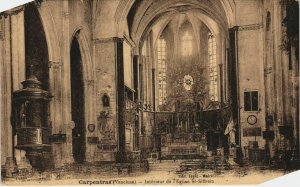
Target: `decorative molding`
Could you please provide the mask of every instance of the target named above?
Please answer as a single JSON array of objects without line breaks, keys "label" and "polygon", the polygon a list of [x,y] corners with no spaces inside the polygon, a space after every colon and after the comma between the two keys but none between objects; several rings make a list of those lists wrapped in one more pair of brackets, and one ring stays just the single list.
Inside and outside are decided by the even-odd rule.
[{"label": "decorative molding", "polygon": [[258,30],[262,28],[263,28],[263,24],[261,23],[256,23],[258,24],[253,24],[245,25],[237,26],[237,30],[240,31],[245,31],[254,30]]},{"label": "decorative molding", "polygon": [[0,18],[4,17],[5,18],[10,15],[10,16],[15,15],[16,15],[22,11],[24,11],[25,7],[29,4],[31,3],[35,3],[33,4],[38,8],[40,8],[41,4],[44,1],[42,0],[35,0],[35,1],[27,3],[27,4],[21,5],[19,6],[8,10],[0,13]]},{"label": "decorative molding", "polygon": [[48,68],[51,68],[58,69],[62,66],[62,62],[57,62],[49,61],[48,64]]},{"label": "decorative molding", "polygon": [[9,16],[16,15],[23,11],[24,11],[25,5],[21,5],[21,6],[16,7],[6,11],[0,13],[0,20],[2,17],[7,18]]},{"label": "decorative molding", "polygon": [[133,40],[128,36],[124,34],[124,36],[123,41],[125,39],[127,42],[127,44],[128,42],[131,47],[136,47],[136,46]]}]

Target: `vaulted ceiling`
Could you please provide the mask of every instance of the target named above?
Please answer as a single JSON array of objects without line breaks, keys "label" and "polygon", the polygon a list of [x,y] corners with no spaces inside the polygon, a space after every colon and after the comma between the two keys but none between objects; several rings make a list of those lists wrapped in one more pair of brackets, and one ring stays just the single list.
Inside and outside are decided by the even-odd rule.
[{"label": "vaulted ceiling", "polygon": [[[201,22],[207,25],[210,30],[216,34],[222,31],[226,32],[228,28],[232,26],[234,21],[233,11],[234,1],[230,0],[161,0],[123,0],[123,7],[126,13],[126,7],[128,8],[127,21],[129,33],[134,42],[137,44],[141,41],[141,38],[147,34],[153,27],[160,25],[162,29],[173,19],[180,19],[181,15],[186,15],[191,23],[194,24]],[[116,17],[118,18],[118,14]],[[180,20],[179,23],[180,26]]]}]

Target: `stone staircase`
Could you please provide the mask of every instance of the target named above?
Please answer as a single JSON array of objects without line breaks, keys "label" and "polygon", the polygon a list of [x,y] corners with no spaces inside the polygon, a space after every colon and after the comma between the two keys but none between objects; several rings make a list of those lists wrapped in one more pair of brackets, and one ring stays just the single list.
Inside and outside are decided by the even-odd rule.
[{"label": "stone staircase", "polygon": [[195,170],[204,171],[213,171],[218,172],[232,169],[232,167],[231,165],[226,159],[218,157],[210,157],[212,158],[203,159],[191,160],[180,163],[180,168],[175,172],[179,173],[189,171],[197,171]]},{"label": "stone staircase", "polygon": [[179,168],[180,162],[183,162],[181,161],[175,161],[175,162],[172,160],[162,160],[161,162],[158,160],[154,161],[149,161],[149,167],[150,171],[175,171]]}]

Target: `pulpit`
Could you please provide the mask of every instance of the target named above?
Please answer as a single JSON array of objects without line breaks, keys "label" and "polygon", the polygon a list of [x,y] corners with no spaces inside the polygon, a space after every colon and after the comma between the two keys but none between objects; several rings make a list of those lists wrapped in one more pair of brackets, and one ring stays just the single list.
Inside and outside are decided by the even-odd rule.
[{"label": "pulpit", "polygon": [[35,76],[31,75],[28,79],[22,82],[23,89],[13,92],[13,109],[14,129],[17,135],[17,142],[16,149],[26,150],[26,154],[33,168],[40,169],[44,169],[50,166],[51,155],[50,150],[51,146],[49,140],[50,135],[51,131],[51,127],[49,117],[49,103],[51,99],[49,92],[41,89],[41,82],[39,82]]}]

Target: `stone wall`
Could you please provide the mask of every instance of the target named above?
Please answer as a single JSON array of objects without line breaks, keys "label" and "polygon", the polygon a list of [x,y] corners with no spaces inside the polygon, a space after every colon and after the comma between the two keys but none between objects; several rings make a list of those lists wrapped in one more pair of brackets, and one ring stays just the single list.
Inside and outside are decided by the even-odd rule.
[{"label": "stone wall", "polygon": [[[236,6],[237,14],[236,12],[237,32],[237,47],[238,81],[239,105],[239,120],[240,130],[239,128],[241,146],[244,151],[245,147],[251,146],[251,141],[257,141],[259,148],[264,148],[265,143],[262,137],[262,132],[265,126],[264,84],[263,63],[262,27],[261,12],[261,6],[259,1],[247,1],[238,1]],[[244,97],[244,93],[250,91],[258,91],[258,110],[254,111],[246,111]],[[249,115],[253,115],[257,118],[257,122],[253,125],[249,123]],[[258,133],[251,134],[253,129],[257,129]],[[245,154],[246,158],[247,154]]]}]

